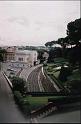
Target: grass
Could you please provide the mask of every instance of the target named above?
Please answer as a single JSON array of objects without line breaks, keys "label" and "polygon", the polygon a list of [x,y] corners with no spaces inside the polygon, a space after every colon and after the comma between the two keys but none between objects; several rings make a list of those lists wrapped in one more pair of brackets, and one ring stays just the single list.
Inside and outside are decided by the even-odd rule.
[{"label": "grass", "polygon": [[60,73],[60,71],[56,71],[55,73],[54,71],[54,75],[57,79]]},{"label": "grass", "polygon": [[47,66],[45,66],[45,69],[47,73],[52,79],[52,80],[58,84],[59,86],[62,85],[62,86],[66,84],[66,82],[71,80],[76,79],[76,80],[81,79],[80,76],[80,74],[76,71],[78,70],[74,70],[72,75],[69,76],[67,81],[62,82],[64,81],[61,82],[58,78],[60,73],[61,68],[60,68],[62,65],[67,66],[68,65],[68,61],[66,59],[62,58],[55,58],[54,61],[54,63],[47,64]]},{"label": "grass", "polygon": [[72,76],[71,74],[68,78],[68,82],[70,80],[81,80],[81,76],[79,70],[74,70],[72,74]]},{"label": "grass", "polygon": [[37,97],[27,96],[24,100],[29,102],[31,110],[34,110],[39,108],[47,104],[48,102],[48,98],[46,97]]},{"label": "grass", "polygon": [[48,65],[43,68],[47,71],[47,74],[52,75],[54,75],[57,79],[58,77],[60,72],[60,68],[57,67],[61,67],[56,64],[51,64],[53,65],[49,64],[46,64]]},{"label": "grass", "polygon": [[59,63],[66,62],[66,59],[59,57],[61,58],[56,58],[54,59],[55,63]]},{"label": "grass", "polygon": [[58,64],[51,63],[53,64],[49,63],[51,64],[46,64],[48,65],[44,67],[44,68],[49,76],[50,76],[53,81],[60,85],[61,84],[62,84],[58,79],[59,74],[60,72],[60,68],[57,68],[61,66],[58,66]]},{"label": "grass", "polygon": [[48,102],[48,98],[53,98],[57,99],[65,97],[66,96],[51,96],[37,97],[28,96],[24,98],[25,103],[26,101],[30,103],[30,107],[31,111],[39,108],[47,104]]},{"label": "grass", "polygon": [[[64,63],[66,66],[68,62],[64,59],[62,58],[56,58],[55,63],[51,63],[46,65],[48,66],[44,66],[45,71],[46,69],[47,74],[49,74],[52,79],[56,82],[60,84],[59,85],[63,83],[64,82],[59,81],[58,78],[58,77],[60,73],[60,69],[58,69],[56,68],[60,66]],[[48,103],[48,99],[51,98],[59,99],[60,98],[65,97],[63,96],[51,96],[37,97],[28,96],[24,99],[26,100],[30,103],[31,109],[32,110],[34,110],[43,106],[47,104]],[[80,78],[81,80],[80,74],[78,70],[74,70],[72,74],[72,76],[71,74],[68,78],[68,81],[72,79],[79,79]],[[65,81],[64,84],[66,83]]]}]

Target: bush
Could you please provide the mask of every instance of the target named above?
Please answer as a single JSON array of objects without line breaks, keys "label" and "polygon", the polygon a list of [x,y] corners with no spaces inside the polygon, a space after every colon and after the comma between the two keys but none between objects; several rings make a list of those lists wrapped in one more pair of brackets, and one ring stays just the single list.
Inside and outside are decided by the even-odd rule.
[{"label": "bush", "polygon": [[56,105],[60,105],[72,103],[79,101],[80,101],[81,97],[81,96],[78,95],[74,96],[73,95],[71,96],[60,97],[54,98],[50,98],[49,97],[48,102],[52,102]]},{"label": "bush", "polygon": [[72,93],[79,93],[80,95],[81,91],[81,80],[73,80],[69,82],[67,83],[69,84],[67,84]]},{"label": "bush", "polygon": [[47,63],[44,63],[43,66],[47,66]]},{"label": "bush", "polygon": [[14,91],[14,97],[16,102],[24,113],[28,115],[29,115],[30,111],[29,105],[30,106],[29,102],[27,100],[25,101],[22,95],[19,91]]},{"label": "bush", "polygon": [[23,100],[23,98],[20,92],[18,91],[14,91],[14,95],[15,99],[18,104],[21,104]]},{"label": "bush", "polygon": [[68,67],[61,67],[60,73],[58,77],[59,79],[60,80],[64,82],[65,81],[67,81],[67,77],[70,75],[71,75],[72,72],[70,68]]},{"label": "bush", "polygon": [[17,77],[13,77],[12,79],[13,91],[20,91],[20,92],[22,95],[25,94],[26,90],[27,90],[26,85],[25,87],[26,81],[24,79]]}]

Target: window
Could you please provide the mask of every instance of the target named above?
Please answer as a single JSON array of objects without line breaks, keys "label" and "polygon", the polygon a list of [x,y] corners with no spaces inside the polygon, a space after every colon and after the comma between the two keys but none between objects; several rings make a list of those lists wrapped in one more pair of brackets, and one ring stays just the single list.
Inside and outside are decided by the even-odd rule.
[{"label": "window", "polygon": [[23,58],[18,58],[19,61],[23,61]]}]

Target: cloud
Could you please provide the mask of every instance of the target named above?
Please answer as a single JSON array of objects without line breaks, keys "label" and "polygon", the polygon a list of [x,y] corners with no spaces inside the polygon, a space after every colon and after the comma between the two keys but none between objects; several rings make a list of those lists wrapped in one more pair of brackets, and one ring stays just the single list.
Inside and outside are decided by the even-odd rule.
[{"label": "cloud", "polygon": [[[63,37],[66,35],[66,31],[67,25],[70,21],[74,20],[80,16],[80,5],[79,1],[10,1],[0,1],[0,36],[4,39],[5,39],[3,43],[6,44],[10,45],[14,44],[21,45],[19,44],[40,45],[40,44],[44,45],[46,41],[49,41],[58,39],[59,37]],[[1,44],[1,40],[0,42]]]},{"label": "cloud", "polygon": [[21,25],[26,26],[28,27],[30,24],[27,18],[25,17],[21,17],[23,16],[19,17],[11,17],[7,19],[9,21],[7,22],[14,23],[15,22]]}]

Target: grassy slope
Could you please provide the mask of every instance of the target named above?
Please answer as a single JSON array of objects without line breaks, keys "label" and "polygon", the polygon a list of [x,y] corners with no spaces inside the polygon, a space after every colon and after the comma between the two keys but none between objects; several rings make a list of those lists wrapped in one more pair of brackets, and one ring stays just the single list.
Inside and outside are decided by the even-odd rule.
[{"label": "grassy slope", "polygon": [[47,104],[48,102],[48,98],[53,98],[58,99],[66,96],[50,96],[38,97],[26,96],[28,97],[24,98],[25,102],[28,101],[29,101],[31,109],[32,110],[38,109],[39,108]]}]

